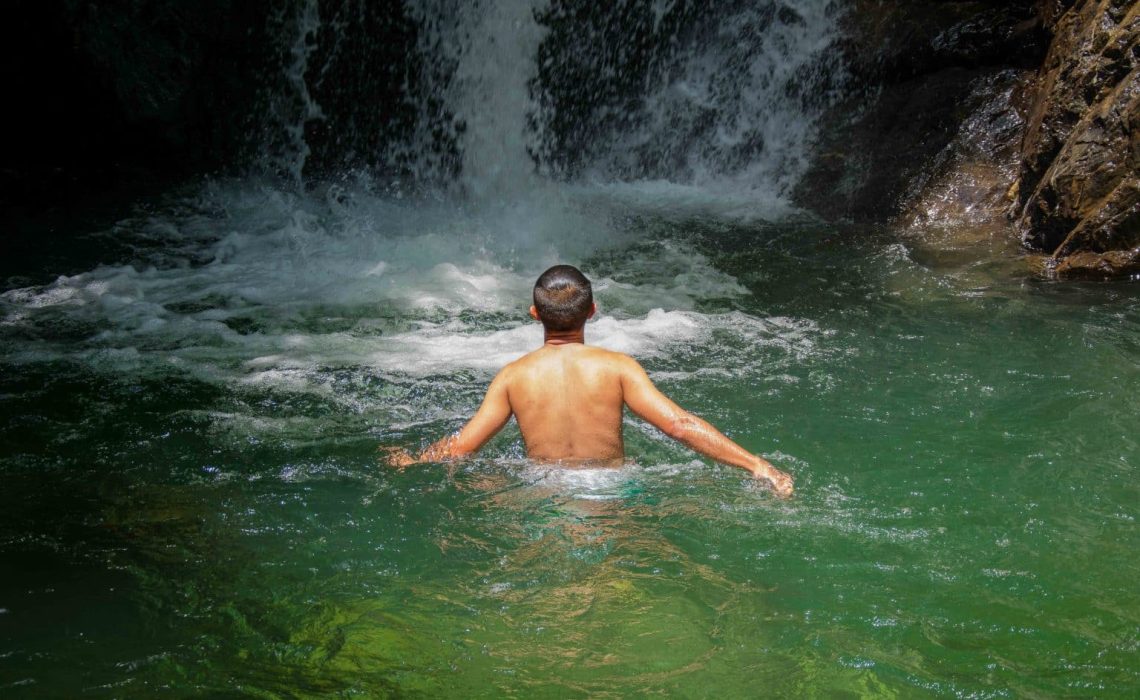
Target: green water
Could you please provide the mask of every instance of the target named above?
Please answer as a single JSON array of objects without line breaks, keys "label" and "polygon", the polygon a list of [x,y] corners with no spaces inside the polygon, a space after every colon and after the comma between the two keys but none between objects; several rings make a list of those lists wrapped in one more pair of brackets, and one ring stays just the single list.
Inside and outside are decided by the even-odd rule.
[{"label": "green water", "polygon": [[[390,471],[376,461],[378,443],[417,445],[461,424],[492,374],[480,366],[405,373],[368,364],[368,347],[441,312],[390,312],[331,296],[285,311],[270,299],[229,311],[213,337],[199,330],[115,341],[130,324],[109,311],[88,314],[7,294],[0,380],[0,692],[6,697],[863,697],[1129,697],[1140,693],[1137,389],[1140,384],[1140,297],[1134,284],[1055,284],[1033,278],[1000,244],[930,245],[888,231],[852,232],[810,224],[767,225],[684,217],[626,221],[629,241],[591,252],[581,263],[593,277],[614,281],[597,295],[614,328],[655,318],[649,309],[710,270],[733,283],[689,298],[686,318],[704,332],[641,358],[659,385],[679,402],[795,475],[798,495],[781,503],[735,470],[705,463],[634,421],[626,426],[632,464],[620,470],[561,471],[527,464],[513,425],[473,461]],[[246,344],[268,336],[316,345],[289,385],[244,381],[263,349]],[[459,341],[523,324],[520,313],[475,307],[448,314]],[[181,307],[166,302],[165,319],[220,313],[207,288],[158,266],[160,279],[187,285]]]}]

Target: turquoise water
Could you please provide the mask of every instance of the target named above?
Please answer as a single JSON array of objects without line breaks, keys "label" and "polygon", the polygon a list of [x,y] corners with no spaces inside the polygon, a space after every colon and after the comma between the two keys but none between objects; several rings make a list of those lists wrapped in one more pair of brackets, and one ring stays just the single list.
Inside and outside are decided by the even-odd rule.
[{"label": "turquoise water", "polygon": [[[1140,384],[1140,301],[1134,284],[1055,284],[1032,277],[1023,261],[988,234],[853,231],[793,218],[773,224],[729,201],[674,207],[645,192],[581,191],[501,209],[467,209],[332,190],[304,197],[242,185],[216,184],[148,202],[109,231],[91,231],[87,243],[114,238],[118,258],[78,260],[75,276],[3,293],[0,362],[0,688],[5,697],[454,697],[809,696],[914,697],[1135,696],[1140,690],[1137,389]],[[538,343],[524,314],[531,280],[555,259],[580,263],[597,284],[601,317],[587,328],[587,340],[634,353],[668,395],[796,476],[797,497],[779,502],[737,470],[708,464],[632,419],[626,427],[631,463],[620,470],[561,470],[527,464],[513,424],[472,461],[391,471],[378,462],[378,444],[419,445],[463,424],[498,365]]]}]

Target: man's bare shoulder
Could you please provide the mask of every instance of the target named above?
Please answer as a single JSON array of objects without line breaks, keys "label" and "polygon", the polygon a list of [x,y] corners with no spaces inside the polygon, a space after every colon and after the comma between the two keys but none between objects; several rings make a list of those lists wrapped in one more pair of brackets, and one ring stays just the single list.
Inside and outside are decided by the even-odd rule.
[{"label": "man's bare shoulder", "polygon": [[[583,345],[577,345],[572,350],[576,360],[586,363],[602,365],[623,370],[631,368],[640,368],[639,362],[627,354],[595,346]],[[507,376],[533,368],[560,356],[568,348],[562,347],[544,347],[528,353],[520,358],[504,366],[500,374]]]},{"label": "man's bare shoulder", "polygon": [[599,362],[612,366],[616,369],[626,370],[632,367],[640,367],[639,363],[632,357],[624,353],[610,350],[594,346],[587,346],[592,358]]},{"label": "man's bare shoulder", "polygon": [[582,345],[577,345],[572,348],[541,348],[530,353],[512,364],[521,369],[527,367],[541,367],[543,363],[557,359],[560,361],[568,356],[565,351],[570,350],[574,361],[597,370],[605,370],[620,374],[640,370],[640,364],[632,357],[624,353],[596,346]]},{"label": "man's bare shoulder", "polygon": [[509,382],[515,377],[533,370],[538,363],[541,362],[541,349],[529,352],[521,357],[508,363],[501,368],[496,376],[495,381]]}]

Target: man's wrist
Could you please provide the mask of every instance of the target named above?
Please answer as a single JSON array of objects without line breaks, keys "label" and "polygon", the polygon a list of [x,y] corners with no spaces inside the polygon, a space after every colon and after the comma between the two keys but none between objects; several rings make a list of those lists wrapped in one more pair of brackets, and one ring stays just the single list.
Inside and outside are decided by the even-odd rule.
[{"label": "man's wrist", "polygon": [[757,475],[762,475],[766,476],[771,474],[776,471],[774,466],[772,464],[761,458],[757,457],[753,464],[749,467],[752,472]]}]

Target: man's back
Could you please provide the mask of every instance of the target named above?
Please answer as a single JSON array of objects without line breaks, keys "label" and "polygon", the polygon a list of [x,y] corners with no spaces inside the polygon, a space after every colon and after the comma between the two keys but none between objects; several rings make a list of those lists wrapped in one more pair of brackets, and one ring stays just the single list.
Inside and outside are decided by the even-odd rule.
[{"label": "man's back", "polygon": [[744,469],[769,482],[780,496],[792,494],[792,478],[733,442],[710,424],[679,407],[655,387],[640,364],[628,356],[585,345],[585,323],[596,311],[589,280],[573,266],[557,265],[544,272],[535,285],[530,315],[544,325],[544,345],[503,369],[492,382],[477,412],[458,433],[436,441],[416,457],[397,449],[388,459],[394,466],[466,456],[477,451],[516,416],[530,458],[548,461],[590,461],[619,462],[625,458],[622,431],[623,406],[628,405],[633,413],[676,440],[712,459]]},{"label": "man's back", "polygon": [[606,350],[576,343],[557,345],[546,345],[504,368],[507,396],[511,410],[517,420],[530,458],[544,460],[620,460],[624,458],[622,431],[623,396],[622,373],[627,357]]}]

